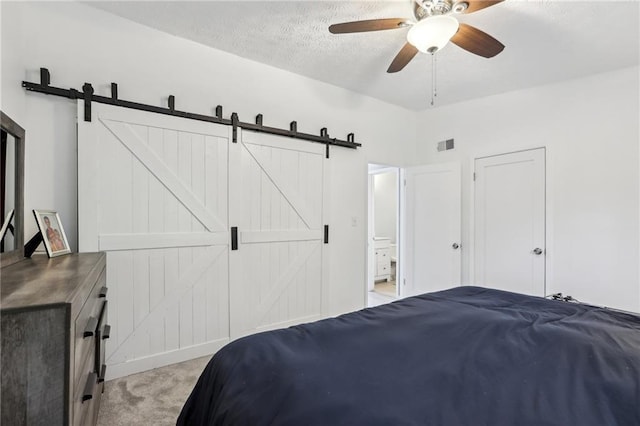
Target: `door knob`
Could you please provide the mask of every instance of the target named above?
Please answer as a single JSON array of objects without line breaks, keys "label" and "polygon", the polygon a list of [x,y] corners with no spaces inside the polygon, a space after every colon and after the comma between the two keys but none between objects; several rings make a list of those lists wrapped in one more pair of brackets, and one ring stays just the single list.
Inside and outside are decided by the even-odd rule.
[{"label": "door knob", "polygon": [[453,243],[452,246],[453,249],[455,250],[459,248],[460,247],[458,243]]},{"label": "door knob", "polygon": [[543,253],[542,249],[538,248],[535,248],[533,251],[534,254],[537,255],[541,255]]}]

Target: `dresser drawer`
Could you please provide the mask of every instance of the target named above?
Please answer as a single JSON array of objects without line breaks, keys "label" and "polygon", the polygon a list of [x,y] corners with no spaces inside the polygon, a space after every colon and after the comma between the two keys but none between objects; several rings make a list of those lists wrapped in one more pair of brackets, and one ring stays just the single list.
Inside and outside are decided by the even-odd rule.
[{"label": "dresser drawer", "polygon": [[388,262],[385,264],[378,263],[376,266],[376,276],[390,275],[390,267],[388,263]]},{"label": "dresser drawer", "polygon": [[83,426],[91,424],[92,407],[99,404],[103,383],[99,382],[98,374],[94,370],[94,365],[93,358],[87,357],[84,364],[79,368],[79,379],[78,384],[75,388],[72,407],[73,413],[73,426]]},{"label": "dresser drawer", "polygon": [[83,387],[83,372],[80,370],[90,357],[92,364],[95,360],[95,343],[96,331],[103,302],[106,299],[100,295],[103,287],[106,283],[106,275],[104,270],[92,289],[90,294],[75,321],[74,326],[75,331],[74,338],[74,353],[73,378],[74,388]]},{"label": "dresser drawer", "polygon": [[390,249],[388,248],[380,248],[375,250],[376,256],[376,260],[378,263],[385,262],[389,262],[390,256]]}]

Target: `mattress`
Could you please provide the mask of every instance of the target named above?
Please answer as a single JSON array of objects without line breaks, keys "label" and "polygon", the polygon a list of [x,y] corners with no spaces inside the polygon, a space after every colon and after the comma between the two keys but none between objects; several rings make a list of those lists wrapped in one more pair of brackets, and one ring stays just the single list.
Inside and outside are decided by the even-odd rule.
[{"label": "mattress", "polygon": [[607,309],[534,297],[479,287],[458,287],[449,290],[426,294],[320,321],[253,335],[233,341],[215,354],[203,372],[180,414],[177,425],[583,425],[640,425],[640,317]]}]

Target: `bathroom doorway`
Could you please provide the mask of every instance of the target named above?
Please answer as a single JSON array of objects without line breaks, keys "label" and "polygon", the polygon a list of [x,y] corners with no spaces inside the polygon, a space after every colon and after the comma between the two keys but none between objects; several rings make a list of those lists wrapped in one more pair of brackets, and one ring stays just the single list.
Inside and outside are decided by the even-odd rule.
[{"label": "bathroom doorway", "polygon": [[400,168],[377,164],[368,164],[368,220],[367,265],[367,306],[374,306],[392,301],[401,296],[401,289],[398,284],[400,275],[399,258],[400,252],[399,248],[400,188]]}]

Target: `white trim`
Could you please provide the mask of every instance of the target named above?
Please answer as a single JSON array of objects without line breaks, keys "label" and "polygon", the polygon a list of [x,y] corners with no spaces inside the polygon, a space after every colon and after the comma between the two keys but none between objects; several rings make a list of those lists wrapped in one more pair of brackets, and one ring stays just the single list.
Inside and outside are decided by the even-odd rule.
[{"label": "white trim", "polygon": [[229,232],[212,233],[202,232],[194,232],[192,233],[166,233],[144,234],[103,234],[99,235],[99,251],[133,250],[154,249],[180,247],[189,247],[229,245]]},{"label": "white trim", "polygon": [[265,231],[253,230],[239,231],[239,241],[244,244],[273,242],[290,241],[304,241],[323,240],[323,230],[316,229],[314,230],[281,230]]},{"label": "white trim", "polygon": [[191,360],[196,358],[213,355],[225,345],[230,342],[230,338],[224,338],[201,344],[161,353],[116,364],[107,364],[106,379],[108,381],[134,374],[177,363]]}]

